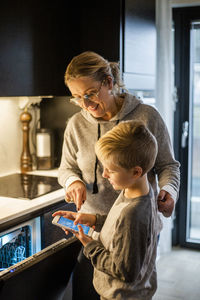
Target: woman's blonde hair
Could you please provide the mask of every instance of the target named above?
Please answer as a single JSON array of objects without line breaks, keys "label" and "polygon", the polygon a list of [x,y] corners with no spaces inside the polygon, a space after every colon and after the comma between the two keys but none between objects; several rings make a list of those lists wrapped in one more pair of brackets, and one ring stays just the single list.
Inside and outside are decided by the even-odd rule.
[{"label": "woman's blonde hair", "polygon": [[143,174],[147,173],[154,166],[157,154],[157,142],[155,138],[143,122],[139,121],[124,121],[126,122],[121,122],[99,139],[95,145],[95,151],[97,156],[100,161],[105,162],[109,162],[126,169],[130,169],[136,166],[140,166],[143,170]]},{"label": "woman's blonde hair", "polygon": [[90,51],[86,51],[77,56],[74,57],[71,61],[67,67],[65,74],[65,78],[64,78],[66,86],[67,86],[69,81],[77,78],[84,77],[89,77],[96,81],[101,81],[105,80],[109,75],[113,80],[113,92],[118,93],[120,92],[120,89],[124,87],[124,85],[120,78],[120,75],[119,64],[115,62],[110,62],[108,61],[98,54],[94,52]]}]

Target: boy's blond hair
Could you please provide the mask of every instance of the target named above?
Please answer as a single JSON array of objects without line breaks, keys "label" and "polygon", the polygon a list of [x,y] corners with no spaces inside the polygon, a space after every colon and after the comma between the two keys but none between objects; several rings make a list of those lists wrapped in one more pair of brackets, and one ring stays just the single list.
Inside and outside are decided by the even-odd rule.
[{"label": "boy's blond hair", "polygon": [[126,121],[120,123],[111,130],[101,137],[95,145],[95,151],[99,160],[103,162],[107,162],[108,161],[125,169],[130,169],[139,165],[142,169],[144,174],[148,172],[154,166],[157,154],[157,142],[155,138],[143,122],[139,121]]}]

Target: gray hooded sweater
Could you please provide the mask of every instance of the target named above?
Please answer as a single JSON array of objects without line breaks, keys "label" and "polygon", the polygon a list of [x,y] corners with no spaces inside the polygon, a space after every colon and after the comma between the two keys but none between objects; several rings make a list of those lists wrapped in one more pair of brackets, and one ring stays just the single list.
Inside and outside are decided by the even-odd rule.
[{"label": "gray hooded sweater", "polygon": [[[110,121],[99,120],[95,118],[86,110],[82,110],[72,116],[69,120],[64,134],[64,138],[61,162],[59,169],[58,180],[61,185],[65,187],[66,182],[71,176],[75,176],[79,178],[85,183],[87,190],[87,195],[85,203],[81,206],[81,212],[104,215],[108,213],[119,193],[114,190],[109,181],[102,177],[103,168],[99,161],[95,172],[96,154],[95,156],[94,145],[98,138],[98,130],[100,137],[111,129],[119,122],[127,120],[138,120],[143,121],[156,138],[158,145],[158,152],[154,168],[148,174],[148,178],[154,190],[155,198],[157,195],[157,177],[159,187],[170,193],[176,201],[179,188],[180,171],[179,170],[179,163],[175,160],[167,128],[158,111],[151,106],[145,104],[130,94],[123,94],[124,102],[120,111]],[[96,173],[98,193],[93,195],[93,185],[95,178]]]}]

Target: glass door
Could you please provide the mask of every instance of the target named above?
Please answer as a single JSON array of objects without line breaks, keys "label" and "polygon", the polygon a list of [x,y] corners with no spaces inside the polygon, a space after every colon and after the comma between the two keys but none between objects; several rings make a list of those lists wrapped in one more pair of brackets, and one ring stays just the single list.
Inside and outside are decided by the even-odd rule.
[{"label": "glass door", "polygon": [[200,244],[200,17],[198,21],[191,21],[190,26],[190,94],[189,101],[190,99],[189,112],[189,125],[188,158],[188,194],[187,205],[188,209],[187,214],[187,241],[195,241]]},{"label": "glass door", "polygon": [[173,18],[175,31],[174,36],[174,64],[175,84],[177,92],[177,99],[176,110],[174,118],[174,140],[175,154],[181,165],[181,184],[179,198],[176,208],[176,214],[173,233],[173,240],[174,244],[179,244],[187,247],[200,249],[200,7],[180,8],[173,9]]}]

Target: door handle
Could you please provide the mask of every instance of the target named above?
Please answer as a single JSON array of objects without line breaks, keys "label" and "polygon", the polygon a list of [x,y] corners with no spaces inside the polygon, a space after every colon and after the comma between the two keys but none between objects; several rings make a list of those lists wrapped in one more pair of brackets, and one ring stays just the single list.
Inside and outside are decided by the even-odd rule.
[{"label": "door handle", "polygon": [[187,121],[183,122],[182,127],[182,132],[181,143],[181,147],[184,148],[187,146],[188,135],[189,131],[189,123],[190,122]]}]

